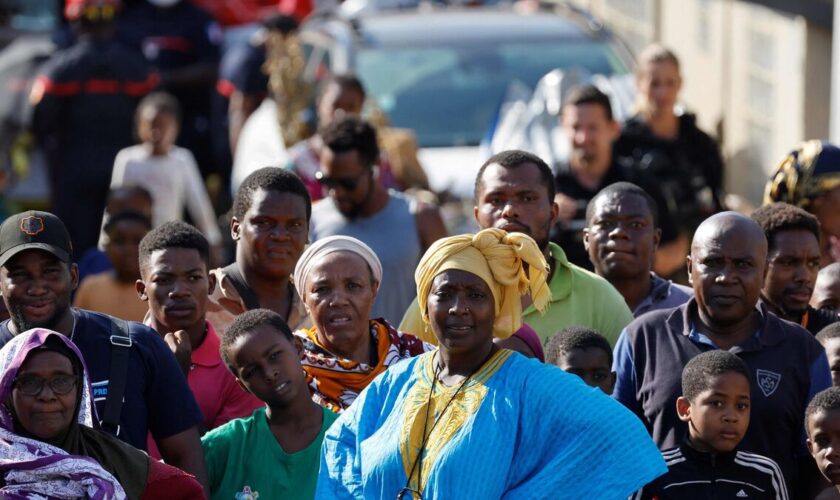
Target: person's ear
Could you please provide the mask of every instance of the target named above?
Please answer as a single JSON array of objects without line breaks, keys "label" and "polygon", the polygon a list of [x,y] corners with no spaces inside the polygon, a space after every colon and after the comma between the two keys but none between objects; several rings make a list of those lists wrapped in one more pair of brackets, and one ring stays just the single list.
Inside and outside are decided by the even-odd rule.
[{"label": "person's ear", "polygon": [[293,343],[296,350],[298,354],[301,359],[303,356],[304,349],[303,347],[302,340],[298,336],[293,334]]},{"label": "person's ear", "polygon": [[617,376],[616,372],[612,371],[610,375],[611,380],[609,385],[610,393],[611,396],[614,391],[614,388],[617,380]]},{"label": "person's ear", "polygon": [[235,216],[231,218],[230,225],[231,237],[234,241],[238,241],[240,238],[241,224],[239,220]]},{"label": "person's ear", "polygon": [[693,285],[692,276],[692,258],[690,252],[686,257],[686,265],[689,285]]},{"label": "person's ear", "polygon": [[474,219],[477,221],[479,220],[479,207],[476,203],[476,205],[474,205],[473,210]]},{"label": "person's ear", "polygon": [[691,404],[687,398],[681,396],[677,398],[676,403],[677,414],[679,419],[684,422],[690,422],[690,414]]},{"label": "person's ear", "polygon": [[608,128],[610,136],[612,142],[616,141],[620,135],[621,131],[621,125],[617,120],[613,119],[609,123]]},{"label": "person's ear", "polygon": [[252,391],[239,379],[239,377],[234,374],[235,375],[235,379],[239,387],[241,388],[247,393],[254,395]]},{"label": "person's ear", "polygon": [[142,279],[138,279],[135,283],[135,289],[141,301],[148,301],[148,297],[145,283]]},{"label": "person's ear", "polygon": [[583,231],[583,241],[584,247],[587,252],[589,251],[589,240],[590,232],[588,228],[584,228]]},{"label": "person's ear", "polygon": [[653,250],[657,250],[659,246],[660,245],[662,232],[660,228],[656,228],[654,231],[653,242]]},{"label": "person's ear", "polygon": [[380,282],[374,280],[371,285],[372,291],[374,297],[375,299],[377,295],[379,290],[380,284]]},{"label": "person's ear", "polygon": [[213,273],[208,273],[208,295],[212,294],[215,288],[216,284],[216,277]]},{"label": "person's ear", "polygon": [[233,366],[226,364],[226,366],[229,371],[234,377],[238,386],[248,393],[253,395],[253,392],[243,383],[238,374]]},{"label": "person's ear", "polygon": [[72,290],[76,290],[79,284],[79,269],[77,263],[71,263],[69,268]]}]

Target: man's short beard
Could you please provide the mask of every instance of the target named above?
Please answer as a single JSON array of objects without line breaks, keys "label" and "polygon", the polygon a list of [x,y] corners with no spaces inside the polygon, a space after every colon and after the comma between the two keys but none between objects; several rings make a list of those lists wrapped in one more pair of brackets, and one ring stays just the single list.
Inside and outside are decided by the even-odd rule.
[{"label": "man's short beard", "polygon": [[799,322],[803,317],[807,311],[807,307],[803,309],[797,310],[793,310],[782,307],[780,307],[781,311],[787,316],[793,319],[794,321]]},{"label": "man's short beard", "polygon": [[64,311],[56,311],[53,315],[43,322],[31,322],[26,319],[23,310],[23,306],[19,304],[15,304],[10,307],[9,310],[12,321],[13,321],[18,333],[21,333],[36,328],[42,328],[54,330],[59,321]]}]

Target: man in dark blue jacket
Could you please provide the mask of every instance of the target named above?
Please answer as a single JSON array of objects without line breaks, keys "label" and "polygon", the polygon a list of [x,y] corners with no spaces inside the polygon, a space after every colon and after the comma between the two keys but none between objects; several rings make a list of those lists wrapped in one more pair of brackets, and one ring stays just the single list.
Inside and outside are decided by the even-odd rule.
[{"label": "man in dark blue jacket", "polygon": [[722,212],[704,221],[696,231],[688,260],[688,269],[695,297],[679,307],[649,313],[633,321],[622,333],[615,347],[614,370],[618,377],[613,396],[641,418],[662,450],[680,445],[686,435],[688,426],[678,419],[675,402],[681,391],[681,372],[688,361],[702,352],[717,349],[727,350],[739,356],[747,365],[753,378],[751,399],[754,418],[738,449],[769,457],[779,464],[790,487],[803,472],[814,469],[805,446],[803,420],[804,410],[813,395],[831,385],[831,377],[825,352],[812,335],[800,326],[780,319],[759,302],[767,258],[767,241],[761,228],[749,218],[733,212]]}]

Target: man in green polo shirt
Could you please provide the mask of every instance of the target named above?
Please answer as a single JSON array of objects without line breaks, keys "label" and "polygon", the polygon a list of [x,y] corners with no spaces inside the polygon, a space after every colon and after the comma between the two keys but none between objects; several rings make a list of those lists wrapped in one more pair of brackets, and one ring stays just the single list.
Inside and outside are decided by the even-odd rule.
[{"label": "man in green polo shirt", "polygon": [[[586,326],[594,329],[606,337],[613,346],[621,331],[634,317],[619,292],[606,280],[569,262],[562,248],[549,240],[549,231],[558,216],[558,207],[554,202],[555,187],[551,170],[539,157],[523,151],[511,150],[493,155],[480,169],[476,179],[474,215],[481,228],[495,227],[511,232],[520,232],[531,236],[540,247],[551,267],[549,285],[552,296],[550,305],[543,316],[529,303],[524,303],[523,320],[536,331],[544,345],[558,331],[568,326]],[[416,300],[406,312],[399,329],[428,341],[434,341],[433,335],[424,333]]]}]

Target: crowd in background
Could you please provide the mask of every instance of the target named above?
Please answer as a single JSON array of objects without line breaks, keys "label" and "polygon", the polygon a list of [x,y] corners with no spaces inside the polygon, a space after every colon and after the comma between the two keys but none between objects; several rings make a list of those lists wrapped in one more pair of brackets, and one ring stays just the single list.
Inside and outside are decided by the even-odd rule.
[{"label": "crowd in background", "polygon": [[[622,124],[615,120],[609,96],[593,84],[578,85],[566,94],[558,120],[572,148],[564,162],[513,149],[490,156],[478,171],[472,203],[477,233],[453,236],[418,159],[413,136],[364,118],[366,87],[355,75],[323,75],[310,106],[271,68],[314,6],[302,1],[65,0],[66,24],[54,35],[58,48],[39,70],[30,90],[32,132],[47,161],[50,186],[49,209],[13,213],[0,225],[0,287],[6,319],[0,326],[0,493],[28,498],[461,498],[840,498],[840,262],[840,148],[816,139],[796,146],[766,181],[764,204],[745,213],[728,210],[720,149],[688,113],[675,113],[682,81],[677,56],[663,46],[650,46],[637,58],[637,113]],[[311,121],[288,119],[313,108]]]}]

